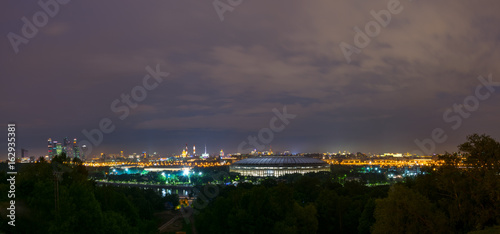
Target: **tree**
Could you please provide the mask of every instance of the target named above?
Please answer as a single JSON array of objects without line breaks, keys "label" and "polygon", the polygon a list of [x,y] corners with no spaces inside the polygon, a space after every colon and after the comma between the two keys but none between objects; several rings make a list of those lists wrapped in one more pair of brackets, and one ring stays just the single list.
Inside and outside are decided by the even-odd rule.
[{"label": "tree", "polygon": [[67,157],[66,152],[65,154],[64,152],[60,154],[53,157],[51,161],[51,162],[55,163],[59,163],[62,164],[70,161],[71,159]]},{"label": "tree", "polygon": [[487,170],[493,170],[500,173],[500,143],[496,141],[488,135],[484,135],[473,134],[466,137],[468,141],[460,145],[459,146],[459,150],[465,153],[467,165],[484,171]]},{"label": "tree", "polygon": [[373,199],[369,199],[365,205],[364,209],[359,220],[358,233],[370,233],[370,229],[371,227],[375,222],[374,213],[376,205],[375,200]]},{"label": "tree", "polygon": [[387,198],[377,200],[376,205],[375,214],[376,222],[373,227],[373,233],[447,233],[449,229],[446,223],[446,217],[441,211],[437,210],[435,205],[430,202],[427,198],[401,184],[395,184],[391,189]]},{"label": "tree", "polygon": [[44,157],[42,156],[40,156],[37,161],[39,163],[45,163],[46,161]]},{"label": "tree", "polygon": [[[406,181],[406,186],[401,185],[393,186],[388,198],[377,201],[376,210],[376,220],[374,231],[381,232],[386,228],[393,231],[406,232],[412,232],[419,229],[411,224],[407,219],[411,219],[433,228],[439,228],[443,225],[443,217],[447,228],[442,230],[457,233],[465,233],[475,230],[480,230],[487,227],[500,224],[500,182],[498,166],[500,144],[490,137],[485,135],[474,134],[467,137],[467,141],[458,146],[462,154],[457,153],[451,154],[447,153],[439,158],[443,160],[445,165],[428,170],[428,174],[419,176],[413,181]],[[407,229],[395,230],[397,223]],[[433,212],[429,213],[419,210],[425,207]],[[438,222],[429,222],[425,217],[431,217]],[[418,200],[419,206],[413,203]],[[442,232],[439,229],[435,232]]]}]

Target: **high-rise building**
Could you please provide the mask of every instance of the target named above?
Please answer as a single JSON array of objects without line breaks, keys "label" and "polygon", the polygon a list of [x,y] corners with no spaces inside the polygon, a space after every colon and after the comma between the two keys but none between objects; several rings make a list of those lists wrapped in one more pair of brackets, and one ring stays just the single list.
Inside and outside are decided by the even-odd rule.
[{"label": "high-rise building", "polygon": [[75,158],[79,158],[83,160],[83,153],[81,152],[81,148],[78,146],[76,137],[72,142],[68,137],[65,137],[61,144],[57,141],[52,141],[52,139],[48,137],[48,157],[51,161],[53,157],[62,153],[65,153],[67,157],[71,159]]},{"label": "high-rise building", "polygon": [[23,158],[27,157],[28,153],[28,150],[24,149],[21,149],[21,157]]},{"label": "high-rise building", "polygon": [[224,153],[222,149],[221,149],[220,153],[220,157],[224,157]]},{"label": "high-rise building", "polygon": [[86,145],[82,145],[81,148],[80,156],[82,160],[85,160],[88,155],[85,155],[85,152],[88,152],[88,146]]},{"label": "high-rise building", "polygon": [[53,141],[57,144],[55,144],[56,146],[56,151],[57,155],[61,155],[62,153],[62,145],[61,143],[57,143],[57,141]]},{"label": "high-rise building", "polygon": [[66,137],[63,139],[64,143],[63,141],[65,147],[66,146],[70,146],[71,144],[71,139],[70,141],[68,137]]},{"label": "high-rise building", "polygon": [[71,142],[68,137],[66,137],[63,139],[62,146],[62,152],[64,152],[65,153],[67,157],[72,158],[74,157],[74,151],[72,146],[71,148]]},{"label": "high-rise building", "polygon": [[52,150],[53,156],[60,155],[62,152],[62,147],[61,143],[58,143],[58,141],[53,141],[52,144]]},{"label": "high-rise building", "polygon": [[194,146],[193,144],[193,156],[197,155],[196,154],[195,144]]},{"label": "high-rise building", "polygon": [[51,138],[48,138],[48,155],[50,160],[52,159],[54,155],[53,148],[53,143]]},{"label": "high-rise building", "polygon": [[73,141],[73,145],[72,149],[73,147],[74,157],[77,158],[82,159],[80,153],[80,149],[77,143],[77,139],[75,137]]},{"label": "high-rise building", "polygon": [[63,140],[63,146],[66,147],[67,147],[71,145],[71,142],[68,137],[65,137]]}]

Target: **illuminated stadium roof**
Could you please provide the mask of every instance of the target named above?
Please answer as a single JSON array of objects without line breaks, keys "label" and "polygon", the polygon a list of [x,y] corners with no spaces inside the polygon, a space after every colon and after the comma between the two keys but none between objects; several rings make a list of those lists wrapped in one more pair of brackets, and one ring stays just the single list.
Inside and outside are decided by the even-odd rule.
[{"label": "illuminated stadium roof", "polygon": [[315,166],[328,165],[327,163],[321,160],[313,158],[302,157],[280,156],[270,156],[268,157],[259,157],[247,158],[233,163],[233,165],[238,166]]},{"label": "illuminated stadium roof", "polygon": [[313,172],[329,171],[330,167],[329,164],[319,159],[302,157],[282,156],[267,156],[265,157],[256,157],[244,159],[233,163],[230,167],[230,171],[233,172],[239,173],[244,176],[252,176],[263,177],[272,176],[277,177],[289,174],[299,173],[302,174]]}]

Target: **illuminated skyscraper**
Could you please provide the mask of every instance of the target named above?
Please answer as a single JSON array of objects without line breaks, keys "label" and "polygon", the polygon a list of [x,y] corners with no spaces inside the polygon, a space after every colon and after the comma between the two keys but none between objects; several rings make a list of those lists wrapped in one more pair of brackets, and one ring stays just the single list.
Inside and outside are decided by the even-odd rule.
[{"label": "illuminated skyscraper", "polygon": [[73,146],[72,146],[74,154],[74,157],[77,158],[82,159],[80,153],[80,149],[77,143],[77,139],[75,137],[73,141]]},{"label": "illuminated skyscraper", "polygon": [[61,155],[62,153],[62,144],[61,143],[57,143],[56,146],[56,151],[57,155]]},{"label": "illuminated skyscraper", "polygon": [[77,145],[77,141],[76,137],[72,142],[68,137],[65,137],[62,143],[58,143],[58,141],[54,141],[53,142],[51,138],[48,138],[48,159],[51,160],[57,155],[63,154],[64,152],[69,159],[77,158],[83,159],[83,154],[81,151],[82,149]]},{"label": "illuminated skyscraper", "polygon": [[220,153],[220,157],[224,157],[224,153],[222,149],[221,149]]},{"label": "illuminated skyscraper", "polygon": [[197,155],[196,154],[195,144],[194,146],[193,144],[193,156]]},{"label": "illuminated skyscraper", "polygon": [[66,154],[67,157],[72,158],[74,157],[74,152],[72,147],[71,146],[71,142],[68,137],[66,137],[63,139],[62,146],[62,152]]},{"label": "illuminated skyscraper", "polygon": [[81,148],[82,152],[81,150],[80,156],[82,160],[85,160],[86,158],[85,152],[87,152],[88,148],[88,146],[86,145],[82,145]]},{"label": "illuminated skyscraper", "polygon": [[52,138],[48,138],[48,154],[50,161],[54,155],[53,148],[53,143],[51,139]]},{"label": "illuminated skyscraper", "polygon": [[63,140],[63,146],[66,147],[71,145],[71,141],[67,138],[69,137],[65,137]]},{"label": "illuminated skyscraper", "polygon": [[62,152],[62,147],[61,143],[58,143],[58,141],[53,141],[53,142],[52,146],[53,145],[52,149],[54,156],[56,155],[60,155]]}]

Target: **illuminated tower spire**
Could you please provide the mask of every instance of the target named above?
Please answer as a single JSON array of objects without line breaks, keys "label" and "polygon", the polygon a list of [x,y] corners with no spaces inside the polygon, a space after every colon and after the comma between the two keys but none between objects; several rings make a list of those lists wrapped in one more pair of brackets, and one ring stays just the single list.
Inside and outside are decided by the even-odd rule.
[{"label": "illuminated tower spire", "polygon": [[206,143],[205,145],[205,151],[202,155],[203,158],[208,158],[209,156],[209,154],[207,154],[206,147]]},{"label": "illuminated tower spire", "polygon": [[196,152],[195,145],[193,145],[193,146],[193,155],[194,157]]}]

